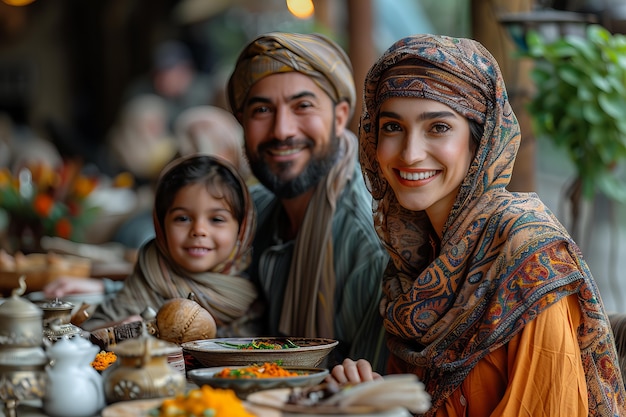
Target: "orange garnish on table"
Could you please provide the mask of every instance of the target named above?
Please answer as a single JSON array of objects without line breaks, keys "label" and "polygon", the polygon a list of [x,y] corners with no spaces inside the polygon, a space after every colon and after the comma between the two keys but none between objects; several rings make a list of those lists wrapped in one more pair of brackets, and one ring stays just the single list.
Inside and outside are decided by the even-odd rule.
[{"label": "orange garnish on table", "polygon": [[174,398],[164,400],[161,406],[149,413],[150,416],[163,417],[200,417],[204,416],[221,417],[255,417],[254,414],[249,413],[245,408],[241,400],[238,398],[233,390],[227,389],[213,388],[207,385],[205,385],[197,389],[193,389],[183,395],[179,395]]},{"label": "orange garnish on table", "polygon": [[96,356],[94,360],[91,364],[94,369],[98,371],[103,371],[106,369],[117,360],[117,356],[114,352],[100,351]]},{"label": "orange garnish on table", "polygon": [[287,370],[278,364],[267,362],[261,365],[255,365],[239,368],[225,368],[213,375],[214,377],[223,378],[243,378],[247,379],[260,378],[267,378],[284,377],[297,376],[301,375],[300,373]]}]

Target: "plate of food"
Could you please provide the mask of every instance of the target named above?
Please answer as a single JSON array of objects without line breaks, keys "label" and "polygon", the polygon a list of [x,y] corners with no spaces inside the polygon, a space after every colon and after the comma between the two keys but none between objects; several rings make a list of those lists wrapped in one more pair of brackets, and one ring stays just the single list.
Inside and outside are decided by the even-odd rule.
[{"label": "plate of food", "polygon": [[385,376],[384,378],[359,384],[342,386],[326,383],[308,387],[281,388],[252,393],[246,399],[249,403],[260,406],[272,408],[288,413],[312,415],[340,416],[345,415],[384,416],[407,416],[424,413],[430,408],[430,397],[424,389],[424,385],[419,381],[415,375],[403,374]]},{"label": "plate of food", "polygon": [[[124,401],[111,404],[104,408],[101,413],[101,417],[158,417],[208,415],[215,417],[230,417],[234,415],[248,417],[278,417],[283,414],[274,409],[261,407],[246,403],[237,397],[231,390],[215,389],[204,385],[204,387],[192,389],[183,395],[176,397],[159,398]],[[205,414],[197,414],[200,409]]]},{"label": "plate of food", "polygon": [[189,379],[199,386],[207,385],[214,388],[231,389],[243,400],[250,394],[257,391],[280,388],[307,387],[320,384],[329,373],[328,369],[293,366],[282,366],[276,363],[267,363],[244,366],[229,366],[193,369],[187,373]]},{"label": "plate of food", "polygon": [[313,368],[319,367],[325,359],[338,343],[336,340],[324,338],[309,338],[260,337],[256,338],[220,338],[199,340],[182,343],[183,351],[190,354],[205,367],[230,366],[241,366],[269,362],[278,362],[285,366],[299,366]]}]

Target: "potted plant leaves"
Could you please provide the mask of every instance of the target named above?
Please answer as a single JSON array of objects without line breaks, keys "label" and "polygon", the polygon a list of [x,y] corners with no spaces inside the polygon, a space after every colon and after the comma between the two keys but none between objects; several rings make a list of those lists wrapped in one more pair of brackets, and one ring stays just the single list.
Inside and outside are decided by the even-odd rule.
[{"label": "potted plant leaves", "polygon": [[576,225],[578,212],[583,198],[592,200],[598,191],[617,202],[626,202],[626,187],[620,177],[619,165],[626,157],[626,35],[613,34],[600,25],[588,25],[585,37],[565,36],[549,42],[536,32],[530,32],[527,36],[528,51],[524,55],[533,59],[535,64],[531,74],[536,90],[527,105],[536,137],[549,139],[558,148],[565,150],[575,169],[575,176],[567,191],[567,197],[571,201],[573,229]]}]

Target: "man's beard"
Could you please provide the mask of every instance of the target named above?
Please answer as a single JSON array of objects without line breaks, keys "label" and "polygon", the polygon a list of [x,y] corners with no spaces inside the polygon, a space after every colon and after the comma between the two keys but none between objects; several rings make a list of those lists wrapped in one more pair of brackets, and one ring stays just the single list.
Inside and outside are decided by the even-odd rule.
[{"label": "man's beard", "polygon": [[[253,158],[248,151],[250,166],[255,177],[267,188],[279,198],[284,199],[288,199],[296,197],[304,193],[317,185],[328,173],[338,158],[339,139],[335,137],[335,133],[333,128],[328,147],[323,154],[317,155],[314,154],[302,173],[290,180],[283,180],[270,170],[269,166],[256,154]],[[287,169],[292,162],[288,162],[284,164],[279,164],[279,167]],[[258,154],[264,154],[260,150]]]}]

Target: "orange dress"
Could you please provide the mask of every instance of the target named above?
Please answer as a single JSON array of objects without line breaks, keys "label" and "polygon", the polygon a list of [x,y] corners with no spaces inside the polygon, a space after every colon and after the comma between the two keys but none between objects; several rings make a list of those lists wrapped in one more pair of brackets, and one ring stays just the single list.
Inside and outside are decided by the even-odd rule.
[{"label": "orange dress", "polygon": [[[510,343],[494,351],[481,360],[469,374],[460,387],[450,396],[436,413],[436,417],[463,417],[478,416],[509,417],[534,417],[565,416],[569,417],[588,416],[588,397],[585,376],[575,330],[580,323],[581,315],[575,293],[559,301],[526,325],[520,333],[513,337]],[[394,373],[402,372],[401,365],[392,358],[389,370]]]}]

